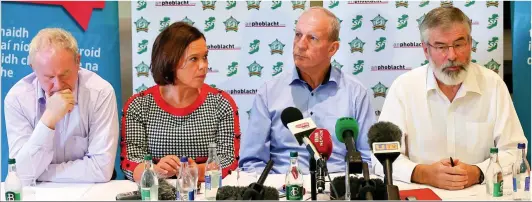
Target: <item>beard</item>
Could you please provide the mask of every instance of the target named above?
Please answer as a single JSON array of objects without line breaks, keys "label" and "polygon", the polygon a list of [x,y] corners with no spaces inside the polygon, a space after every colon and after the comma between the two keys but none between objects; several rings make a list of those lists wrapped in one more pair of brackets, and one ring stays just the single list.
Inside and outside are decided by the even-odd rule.
[{"label": "beard", "polygon": [[[432,70],[432,71],[437,79],[446,85],[457,85],[463,82],[465,79],[467,75],[467,67],[469,66],[470,62],[464,63],[456,61],[448,61],[440,66],[441,67],[436,67],[436,66],[431,58],[429,58],[429,65]],[[454,71],[449,69],[451,68],[449,67],[458,67],[458,70]]]}]

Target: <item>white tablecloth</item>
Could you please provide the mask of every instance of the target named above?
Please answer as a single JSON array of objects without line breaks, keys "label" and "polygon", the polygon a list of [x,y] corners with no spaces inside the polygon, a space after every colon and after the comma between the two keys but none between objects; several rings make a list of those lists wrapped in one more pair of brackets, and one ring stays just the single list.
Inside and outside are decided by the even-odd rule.
[{"label": "white tablecloth", "polygon": [[[35,189],[36,193],[36,199],[40,201],[57,200],[63,201],[88,200],[110,201],[115,200],[116,194],[137,190],[136,183],[126,180],[115,180],[107,183],[79,184],[63,183],[48,183],[50,182],[39,183]],[[444,190],[428,186],[416,184],[411,184],[395,181],[394,184],[398,186],[400,190],[416,189],[421,188],[431,188],[438,196],[444,200],[490,200],[490,196],[485,193],[485,185],[477,185],[463,190],[455,191]],[[278,188],[284,184],[285,174],[270,174],[265,181],[265,185]],[[236,175],[229,175],[222,182],[223,185],[237,185]],[[308,191],[310,188],[310,178],[308,175],[304,177],[304,186]],[[5,201],[4,183],[2,183],[1,192],[1,200]],[[203,200],[204,186],[196,200]],[[511,195],[498,198],[501,200],[511,200]],[[308,192],[304,198],[311,198]],[[169,180],[171,184],[175,184],[175,180]],[[331,179],[338,175],[331,174]],[[330,187],[327,182],[326,188]],[[280,199],[285,201],[285,198]],[[376,178],[374,175],[372,178]]]}]

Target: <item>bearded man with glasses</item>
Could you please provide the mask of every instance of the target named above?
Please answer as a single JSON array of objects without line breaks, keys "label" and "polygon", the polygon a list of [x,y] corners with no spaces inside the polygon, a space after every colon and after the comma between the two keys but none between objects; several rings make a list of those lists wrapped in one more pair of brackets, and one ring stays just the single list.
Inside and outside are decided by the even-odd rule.
[{"label": "bearded man with glasses", "polygon": [[[472,27],[471,21],[460,9],[453,7],[438,7],[428,12],[419,27],[424,54],[429,64],[417,68],[398,77],[390,87],[379,120],[391,122],[399,126],[403,133],[402,144],[409,147],[403,148],[402,154],[393,164],[393,178],[403,182],[425,184],[444,189],[453,190],[463,189],[484,182],[484,175],[488,167],[491,147],[497,147],[499,151],[499,158],[501,165],[507,165],[516,158],[509,151],[514,150],[518,143],[528,143],[515,111],[507,86],[498,74],[480,65],[471,62]],[[383,175],[383,168],[373,156],[373,172],[378,175]]]}]

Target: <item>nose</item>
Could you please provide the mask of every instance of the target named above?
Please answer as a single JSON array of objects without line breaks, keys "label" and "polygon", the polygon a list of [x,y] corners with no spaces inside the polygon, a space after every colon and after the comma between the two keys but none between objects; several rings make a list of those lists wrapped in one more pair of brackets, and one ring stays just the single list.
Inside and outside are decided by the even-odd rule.
[{"label": "nose", "polygon": [[208,62],[206,59],[204,61],[203,59],[200,63],[198,67],[199,70],[204,71],[208,69]]},{"label": "nose", "polygon": [[306,50],[308,46],[307,42],[304,37],[302,37],[294,39],[295,45],[295,47],[299,50]]},{"label": "nose", "polygon": [[450,46],[452,47],[449,47],[447,54],[447,59],[453,61],[456,59],[456,53],[454,47]]}]

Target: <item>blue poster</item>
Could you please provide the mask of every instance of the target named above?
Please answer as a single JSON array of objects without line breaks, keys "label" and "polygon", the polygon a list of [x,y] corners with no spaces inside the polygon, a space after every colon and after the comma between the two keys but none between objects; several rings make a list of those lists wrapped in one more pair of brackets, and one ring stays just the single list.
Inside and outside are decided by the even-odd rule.
[{"label": "blue poster", "polygon": [[523,128],[525,135],[528,140],[528,159],[530,159],[531,149],[530,151],[531,131],[531,84],[531,31],[531,1],[517,1],[512,3],[512,29],[512,54],[513,88],[513,99],[517,114]]},{"label": "blue poster", "polygon": [[[96,2],[82,1],[76,2],[61,1],[49,2],[43,1],[7,2],[3,1],[1,8],[1,69],[2,104],[7,93],[14,84],[22,78],[32,72],[27,63],[29,45],[33,37],[43,28],[54,27],[62,28],[70,32],[77,39],[81,58],[81,67],[95,72],[112,84],[116,94],[119,113],[121,117],[121,93],[118,16],[118,2],[100,1]],[[5,129],[5,124],[2,124],[2,159],[1,166],[3,182],[7,174],[8,144]],[[124,179],[119,167],[119,156],[117,156],[115,167],[118,179]],[[4,113],[2,113],[2,123],[5,123]]]}]

